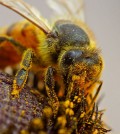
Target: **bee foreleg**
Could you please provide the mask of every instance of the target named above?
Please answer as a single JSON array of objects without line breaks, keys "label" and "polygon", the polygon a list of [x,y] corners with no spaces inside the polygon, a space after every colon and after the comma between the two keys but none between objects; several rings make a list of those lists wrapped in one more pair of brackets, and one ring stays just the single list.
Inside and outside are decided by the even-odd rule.
[{"label": "bee foreleg", "polygon": [[31,67],[33,55],[33,50],[32,49],[28,49],[24,52],[23,56],[22,61],[20,65],[20,68],[17,72],[13,81],[13,89],[11,94],[15,96],[15,97],[19,96],[19,92],[23,89],[21,88],[24,88],[24,86],[28,77],[28,73]]},{"label": "bee foreleg", "polygon": [[54,87],[55,87],[54,72],[55,70],[51,67],[50,66],[47,70],[45,77],[45,86],[47,94],[49,99],[49,103],[53,110],[54,116],[56,116],[59,106],[59,103],[58,98],[55,92]]},{"label": "bee foreleg", "polygon": [[94,104],[97,98],[102,86],[103,82],[101,81],[97,81],[96,84],[100,84],[99,85],[95,94],[93,98],[92,96],[92,99],[89,105],[89,107],[87,113],[90,111]]},{"label": "bee foreleg", "polygon": [[0,36],[0,44],[1,44],[6,41],[10,42],[15,48],[18,48],[16,49],[20,51],[18,52],[23,52],[26,48],[19,43],[19,42],[12,38],[7,36],[2,36],[4,35]]}]

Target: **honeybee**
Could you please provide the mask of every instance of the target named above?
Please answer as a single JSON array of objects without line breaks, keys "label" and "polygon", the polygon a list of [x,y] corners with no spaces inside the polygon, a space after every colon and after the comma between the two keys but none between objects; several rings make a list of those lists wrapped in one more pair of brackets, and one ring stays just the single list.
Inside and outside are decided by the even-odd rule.
[{"label": "honeybee", "polygon": [[[27,20],[13,24],[6,28],[1,28],[0,33],[0,46],[2,51],[0,51],[0,67],[3,68],[9,65],[14,65],[20,62],[20,68],[17,72],[14,78],[13,83],[13,89],[11,94],[17,97],[21,91],[24,87],[28,77],[29,70],[32,69],[36,72],[40,70],[45,71],[45,87],[48,97],[50,100],[50,104],[52,107],[55,114],[57,110],[59,103],[58,98],[61,97],[68,99],[72,99],[75,95],[79,94],[79,90],[84,90],[85,94],[91,94],[98,83],[97,91],[96,89],[96,94],[92,100],[91,104],[93,103],[97,96],[101,87],[102,83],[100,80],[100,76],[103,68],[103,60],[99,50],[96,46],[96,43],[92,34],[92,33],[86,25],[74,16],[72,13],[71,16],[68,20],[64,19],[59,20],[55,22],[52,28],[45,23],[42,17],[37,16],[35,10],[29,5],[21,0],[0,0],[0,4],[4,5],[24,17]],[[5,59],[8,55],[8,52],[13,54],[9,55],[9,61],[5,61]],[[57,82],[60,88],[59,88],[55,88]],[[59,91],[55,90],[58,89]]]}]

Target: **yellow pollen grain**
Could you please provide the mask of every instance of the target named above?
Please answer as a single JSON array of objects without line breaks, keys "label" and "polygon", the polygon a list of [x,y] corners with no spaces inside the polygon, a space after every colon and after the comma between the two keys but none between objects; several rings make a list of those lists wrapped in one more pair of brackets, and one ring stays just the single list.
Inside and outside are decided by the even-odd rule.
[{"label": "yellow pollen grain", "polygon": [[26,130],[21,130],[20,134],[28,134],[30,133]]},{"label": "yellow pollen grain", "polygon": [[69,115],[72,116],[74,115],[74,112],[71,108],[69,111]]},{"label": "yellow pollen grain", "polygon": [[25,116],[25,110],[22,110],[21,112],[21,116]]},{"label": "yellow pollen grain", "polygon": [[69,107],[70,103],[69,99],[68,101],[67,99],[64,104],[64,105],[66,108]]},{"label": "yellow pollen grain", "polygon": [[79,80],[80,78],[80,76],[74,75],[72,77],[72,81]]},{"label": "yellow pollen grain", "polygon": [[80,103],[81,102],[81,98],[78,98],[77,103]]},{"label": "yellow pollen grain", "polygon": [[65,126],[67,122],[65,116],[60,116],[62,117],[58,117],[57,121],[58,119],[58,124],[62,126],[60,127],[65,127]]},{"label": "yellow pollen grain", "polygon": [[83,112],[80,116],[80,118],[83,118],[85,114],[85,112]]},{"label": "yellow pollen grain", "polygon": [[68,107],[65,112],[67,114],[69,114],[70,109]]},{"label": "yellow pollen grain", "polygon": [[70,102],[70,108],[73,108],[74,106],[73,102]]},{"label": "yellow pollen grain", "polygon": [[43,112],[48,118],[51,117],[53,113],[51,108],[49,107],[47,107],[43,109]]},{"label": "yellow pollen grain", "polygon": [[35,120],[34,118],[32,122],[34,126],[39,126],[40,129],[43,129],[44,127],[44,125],[41,119],[37,118],[35,118]]},{"label": "yellow pollen grain", "polygon": [[58,134],[66,134],[66,129],[60,129],[58,132]]},{"label": "yellow pollen grain", "polygon": [[78,96],[75,96],[74,99],[77,100]]}]

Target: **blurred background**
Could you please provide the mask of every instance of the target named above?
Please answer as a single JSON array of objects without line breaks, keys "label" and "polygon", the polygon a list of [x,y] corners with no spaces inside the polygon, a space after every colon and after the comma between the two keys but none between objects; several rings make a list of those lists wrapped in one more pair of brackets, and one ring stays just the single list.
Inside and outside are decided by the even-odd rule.
[{"label": "blurred background", "polygon": [[[120,30],[120,1],[118,0],[85,0],[84,3],[85,16],[85,20],[88,25],[93,31],[96,37],[98,45],[102,50],[102,54],[104,58],[105,64],[105,66],[102,77],[101,79],[104,81],[101,93],[101,96],[103,93],[104,97],[100,105],[100,109],[106,109],[104,118],[107,124],[111,127],[113,131],[110,133],[115,134],[120,134],[120,85],[119,87],[120,81]],[[3,26],[22,19],[22,17],[0,5],[0,26]],[[46,1],[40,0],[24,0],[27,2],[38,9],[44,17],[49,19],[52,15],[52,10],[48,8],[47,4],[46,6]]]}]

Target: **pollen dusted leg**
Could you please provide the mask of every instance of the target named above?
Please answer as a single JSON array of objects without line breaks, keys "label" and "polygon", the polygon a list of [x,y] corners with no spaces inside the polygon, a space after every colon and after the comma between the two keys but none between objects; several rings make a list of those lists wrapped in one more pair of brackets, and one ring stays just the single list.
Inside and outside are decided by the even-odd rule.
[{"label": "pollen dusted leg", "polygon": [[89,105],[87,113],[89,112],[95,103],[96,100],[101,89],[103,82],[101,81],[96,81],[98,82],[94,83],[99,85],[95,94],[92,98],[92,99]]},{"label": "pollen dusted leg", "polygon": [[55,117],[56,115],[58,110],[59,104],[58,98],[54,90],[55,85],[54,74],[54,69],[51,67],[49,67],[46,73],[45,78],[45,86],[47,94],[49,99],[49,103],[52,108],[54,115]]},{"label": "pollen dusted leg", "polygon": [[20,65],[20,68],[17,73],[13,81],[13,89],[11,93],[13,95],[16,97],[20,96],[19,95],[20,90],[21,91],[25,84],[28,77],[28,73],[31,67],[33,55],[33,50],[32,49],[28,49],[24,52],[23,56],[22,61]]}]

